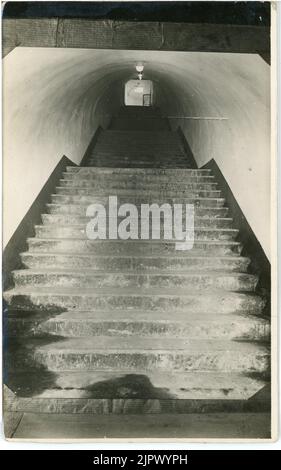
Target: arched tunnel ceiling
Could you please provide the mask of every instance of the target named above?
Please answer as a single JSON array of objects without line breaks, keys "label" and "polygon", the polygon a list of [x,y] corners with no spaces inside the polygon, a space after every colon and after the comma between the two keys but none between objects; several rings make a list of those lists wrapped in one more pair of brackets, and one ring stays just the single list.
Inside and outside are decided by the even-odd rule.
[{"label": "arched tunnel ceiling", "polygon": [[[8,55],[7,62],[11,61],[17,55],[13,65],[13,76],[6,74],[6,102],[10,100],[9,90],[13,96],[9,108],[13,119],[25,105],[32,107],[34,122],[30,123],[33,134],[44,135],[44,128],[51,126],[59,134],[63,132],[73,135],[72,125],[77,126],[76,135],[81,129],[82,137],[88,138],[94,124],[95,113],[112,114],[123,99],[123,91],[121,85],[128,79],[135,76],[134,69],[136,62],[140,60],[145,63],[145,77],[154,80],[161,88],[163,98],[161,104],[163,113],[173,116],[229,118],[239,114],[245,103],[245,97],[252,95],[264,108],[268,107],[267,97],[269,84],[267,67],[257,55],[166,52],[134,51],[105,51],[38,49],[25,48]],[[72,155],[72,158],[79,159],[80,155]],[[33,86],[26,90],[29,81]]]},{"label": "arched tunnel ceiling", "polygon": [[[107,126],[111,116],[123,102],[123,84],[135,75],[135,64],[139,61],[144,62],[144,77],[156,83],[158,102],[163,113],[171,118],[171,127],[181,126],[190,145],[199,167],[214,157],[232,188],[237,186],[237,197],[250,222],[260,232],[258,236],[266,251],[270,248],[268,237],[252,214],[248,195],[249,187],[259,185],[261,192],[256,195],[256,201],[264,214],[269,212],[269,199],[264,198],[264,190],[269,191],[269,146],[270,130],[269,89],[270,81],[269,66],[256,54],[245,54],[186,52],[59,49],[50,48],[17,48],[4,59],[4,170],[9,172],[9,186],[15,189],[22,173],[31,174],[33,166],[40,165],[39,177],[32,184],[33,189],[25,204],[28,208],[62,155],[66,155],[76,163],[80,162],[94,132],[99,125]],[[24,215],[23,203],[19,201],[15,211]],[[10,222],[7,238],[13,233],[15,224]]]}]

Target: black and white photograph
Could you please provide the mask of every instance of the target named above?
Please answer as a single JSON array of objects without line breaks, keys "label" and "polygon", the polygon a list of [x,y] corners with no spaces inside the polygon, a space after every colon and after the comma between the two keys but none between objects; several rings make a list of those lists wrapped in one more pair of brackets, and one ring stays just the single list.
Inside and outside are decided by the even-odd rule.
[{"label": "black and white photograph", "polygon": [[3,405],[4,439],[14,442],[94,441],[151,442],[272,442],[277,439],[277,327],[276,128],[275,43],[277,2],[152,1],[142,2],[2,1],[3,236],[2,278],[3,282]]}]

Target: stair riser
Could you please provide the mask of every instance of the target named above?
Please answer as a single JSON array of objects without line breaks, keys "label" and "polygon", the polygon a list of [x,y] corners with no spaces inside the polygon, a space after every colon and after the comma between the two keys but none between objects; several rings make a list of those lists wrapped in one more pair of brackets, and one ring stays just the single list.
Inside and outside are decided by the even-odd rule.
[{"label": "stair riser", "polygon": [[192,289],[196,290],[207,289],[222,289],[228,291],[233,291],[250,292],[255,290],[257,283],[257,278],[248,274],[237,277],[225,274],[220,276],[209,276],[208,274],[190,275],[152,275],[142,274],[138,275],[132,274],[131,275],[121,274],[106,273],[102,275],[92,273],[88,274],[84,272],[76,273],[29,273],[27,269],[13,273],[15,285],[19,287],[33,286],[54,287],[60,287],[108,288],[112,287],[129,288],[159,288]]},{"label": "stair riser", "polygon": [[129,271],[138,272],[143,271],[154,272],[160,270],[170,272],[168,273],[195,270],[219,270],[239,272],[246,272],[249,262],[246,258],[229,259],[225,260],[218,258],[182,258],[146,258],[142,257],[138,258],[122,257],[115,256],[109,257],[103,257],[71,255],[67,256],[60,254],[50,254],[40,255],[29,253],[23,253],[21,257],[23,264],[28,268],[48,268],[60,266],[61,270],[63,268],[85,269],[88,268],[104,271]]},{"label": "stair riser", "polygon": [[[61,214],[42,214],[42,220],[43,224],[75,225],[86,225],[90,221],[90,217],[85,217],[84,215],[86,211],[82,211],[81,215]],[[195,215],[195,227],[210,228],[232,228],[232,218],[226,218],[220,219],[215,217],[211,218],[197,217]],[[119,224],[125,217],[117,217],[117,223]],[[185,223],[185,214],[183,214],[183,223]],[[109,217],[106,218],[106,223],[108,223]],[[161,218],[163,222],[163,217],[161,217]],[[140,224],[140,217],[139,222]]]},{"label": "stair riser", "polygon": [[214,339],[257,341],[269,341],[270,335],[270,328],[268,323],[264,320],[253,317],[249,317],[249,319],[242,319],[238,316],[236,321],[225,320],[224,322],[220,321],[210,321],[206,320],[201,322],[187,319],[183,322],[170,322],[141,321],[137,319],[134,321],[120,321],[112,319],[112,321],[77,320],[69,319],[60,320],[58,315],[58,317],[45,321],[42,317],[40,320],[24,319],[17,317],[8,319],[7,332],[10,337],[43,337],[47,334],[69,337],[114,336],[125,336],[134,335],[150,337],[182,337],[207,340]]},{"label": "stair riser", "polygon": [[206,305],[208,305],[208,312],[224,314],[233,313],[245,313],[260,315],[264,309],[265,303],[260,297],[243,294],[233,294],[230,296],[228,292],[216,296],[200,295],[171,295],[149,294],[140,296],[127,294],[122,295],[98,294],[81,294],[73,295],[71,290],[66,294],[45,294],[41,293],[23,294],[9,294],[9,290],[5,294],[5,299],[10,306],[15,309],[25,310],[42,309],[57,311],[58,309],[101,310],[131,310],[133,309],[151,311],[182,311],[196,313],[200,313],[206,311]]},{"label": "stair riser", "polygon": [[[146,243],[141,241],[133,242],[113,241],[109,240],[105,241],[98,240],[68,239],[45,240],[37,238],[33,238],[28,240],[29,247],[30,251],[50,252],[63,253],[61,252],[72,253],[86,253],[88,254],[120,256],[124,255],[129,256],[154,256],[152,255],[165,256],[179,254],[175,249],[175,243],[156,242]],[[181,251],[179,256],[183,259],[193,256],[226,256],[239,255],[242,248],[240,244],[232,243],[227,243],[221,242],[217,244],[212,244],[207,241],[205,242],[196,242],[192,250]]]},{"label": "stair riser", "polygon": [[[86,231],[86,225],[74,226],[69,226],[44,225],[40,226],[35,227],[36,236],[43,238],[56,238],[81,239],[88,238]],[[227,241],[235,240],[238,234],[237,230],[232,230],[216,229],[218,230],[195,228],[194,235],[194,240],[229,240]],[[161,225],[160,230],[160,239],[175,240],[174,237],[170,238],[164,238],[164,227],[165,226]],[[138,239],[141,239],[141,227],[138,227]],[[152,227],[150,227],[149,237],[151,238],[151,231]],[[118,239],[123,239],[118,233]],[[89,228],[90,237],[91,235],[91,229]],[[173,227],[171,227],[171,231],[173,232]],[[156,236],[154,239],[157,240]]]}]

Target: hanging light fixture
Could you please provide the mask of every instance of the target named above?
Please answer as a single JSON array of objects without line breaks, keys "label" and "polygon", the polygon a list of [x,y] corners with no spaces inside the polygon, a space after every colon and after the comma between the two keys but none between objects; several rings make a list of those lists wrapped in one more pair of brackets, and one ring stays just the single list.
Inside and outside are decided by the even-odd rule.
[{"label": "hanging light fixture", "polygon": [[136,66],[136,70],[138,74],[138,79],[141,81],[143,77],[143,72],[144,68],[143,64],[137,64]]}]

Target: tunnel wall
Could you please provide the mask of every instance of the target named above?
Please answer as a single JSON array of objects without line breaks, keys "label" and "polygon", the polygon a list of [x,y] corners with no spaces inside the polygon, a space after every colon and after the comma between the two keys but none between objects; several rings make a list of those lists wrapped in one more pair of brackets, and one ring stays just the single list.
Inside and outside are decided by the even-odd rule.
[{"label": "tunnel wall", "polygon": [[21,49],[17,48],[4,59],[4,127],[3,131],[4,151],[3,179],[4,193],[4,247],[10,238],[63,155],[65,155],[75,163],[79,164],[98,126],[107,127],[114,110],[119,108],[123,98],[120,87],[111,86],[119,76],[109,76],[105,81],[89,63],[85,64],[83,54],[78,54],[77,61],[73,63],[73,58],[70,50],[64,51],[63,58],[51,49]]},{"label": "tunnel wall", "polygon": [[217,163],[248,221],[260,242],[267,256],[270,257],[270,238],[269,234],[270,218],[270,68],[258,55],[226,54],[205,54],[202,62],[191,55],[185,63],[178,62],[178,68],[173,72],[173,77],[167,80],[164,72],[162,79],[163,83],[167,82],[168,96],[161,107],[166,109],[166,113],[170,118],[171,127],[174,131],[180,126],[191,149],[199,168],[212,159]]},{"label": "tunnel wall", "polygon": [[61,157],[65,155],[76,163],[80,162],[94,132],[99,125],[107,125],[111,116],[123,102],[123,84],[132,76],[136,62],[144,61],[144,78],[153,80],[156,89],[157,101],[165,115],[169,116],[172,128],[181,127],[199,167],[213,158],[221,170],[249,223],[268,257],[270,252],[270,67],[256,54],[248,54],[142,51],[17,48],[4,59],[4,232],[4,242],[9,239]]}]

